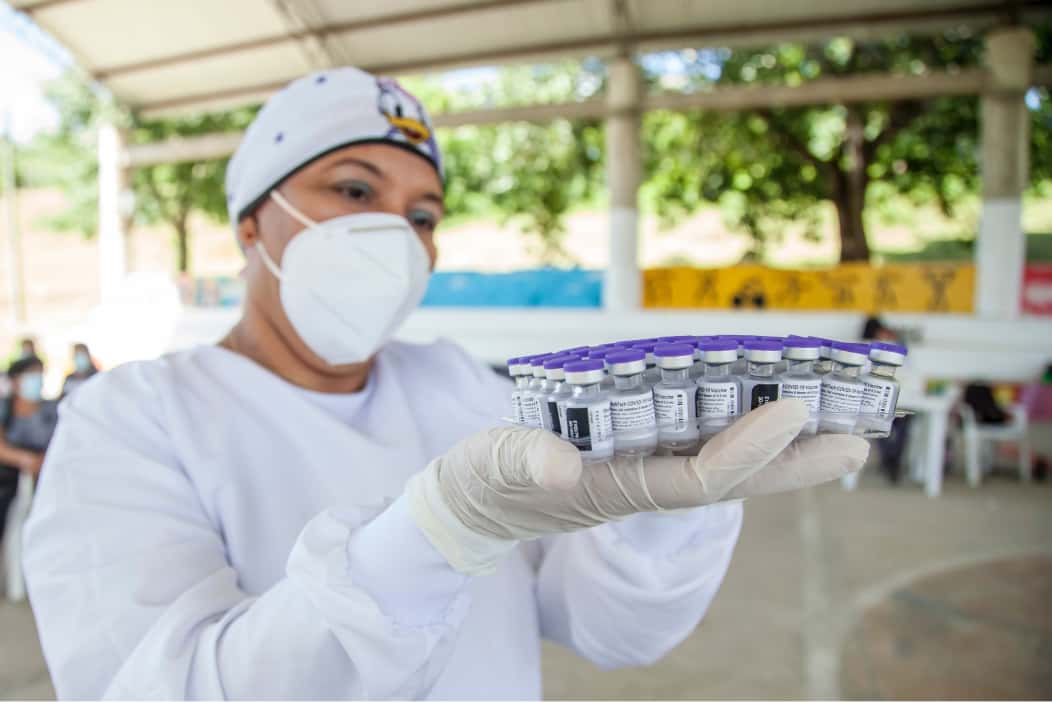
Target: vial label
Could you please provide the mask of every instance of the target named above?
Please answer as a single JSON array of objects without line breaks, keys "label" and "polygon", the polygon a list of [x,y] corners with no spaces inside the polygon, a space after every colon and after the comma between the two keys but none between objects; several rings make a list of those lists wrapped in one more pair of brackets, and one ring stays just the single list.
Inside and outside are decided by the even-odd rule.
[{"label": "vial label", "polygon": [[681,429],[692,423],[691,410],[694,404],[694,393],[697,388],[689,390],[682,388],[667,388],[656,386],[654,390],[654,403],[657,422],[661,427]]},{"label": "vial label", "polygon": [[635,395],[617,395],[611,398],[612,430],[618,433],[631,430],[645,428],[653,428],[656,424],[653,394],[649,391]]},{"label": "vial label", "polygon": [[779,400],[781,383],[759,383],[751,387],[749,395],[750,410],[755,410],[762,405]]},{"label": "vial label", "polygon": [[609,400],[586,407],[566,407],[567,438],[581,451],[603,450],[613,446],[611,409]]},{"label": "vial label", "polygon": [[700,385],[696,399],[696,416],[703,418],[724,417],[733,417],[739,414],[740,401],[738,384],[734,382],[726,383],[707,383]]},{"label": "vial label", "polygon": [[896,400],[897,388],[896,384],[876,381],[867,380],[864,385],[860,409],[860,413],[869,413],[887,416],[893,414],[896,408]]},{"label": "vial label", "polygon": [[822,378],[820,405],[821,413],[832,413],[857,414],[862,400],[863,388],[862,383],[849,383],[836,380],[829,376]]},{"label": "vial label", "polygon": [[563,438],[568,438],[567,434],[566,411],[566,400],[557,400],[557,413],[560,429],[560,433]]},{"label": "vial label", "polygon": [[795,380],[788,378],[783,378],[781,394],[782,398],[792,398],[802,400],[808,405],[810,412],[816,413],[820,410],[821,380],[818,378],[806,380]]},{"label": "vial label", "polygon": [[562,433],[562,426],[560,414],[557,402],[549,400],[546,404],[547,422],[549,429],[555,433],[560,434]]},{"label": "vial label", "polygon": [[513,392],[511,396],[512,410],[512,416],[515,422],[520,425],[524,423],[522,403],[522,392],[517,390]]},{"label": "vial label", "polygon": [[539,428],[543,427],[540,403],[536,397],[532,395],[523,395],[521,402],[523,415],[523,424],[527,426]]}]

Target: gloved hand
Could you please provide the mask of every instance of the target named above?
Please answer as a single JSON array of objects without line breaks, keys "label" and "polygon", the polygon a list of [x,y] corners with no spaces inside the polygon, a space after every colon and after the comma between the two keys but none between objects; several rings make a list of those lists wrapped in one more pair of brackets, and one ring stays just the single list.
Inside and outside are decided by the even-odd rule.
[{"label": "gloved hand", "polygon": [[870,445],[857,436],[825,434],[794,441],[808,419],[808,407],[800,400],[782,400],[754,410],[706,443],[696,457],[616,457],[606,462],[583,465],[577,448],[546,430],[517,427],[490,429],[466,438],[408,482],[406,493],[413,518],[424,533],[454,568],[469,575],[490,572],[503,554],[521,540],[591,527],[637,513],[696,507],[720,501],[798,489],[832,480],[863,467]]}]

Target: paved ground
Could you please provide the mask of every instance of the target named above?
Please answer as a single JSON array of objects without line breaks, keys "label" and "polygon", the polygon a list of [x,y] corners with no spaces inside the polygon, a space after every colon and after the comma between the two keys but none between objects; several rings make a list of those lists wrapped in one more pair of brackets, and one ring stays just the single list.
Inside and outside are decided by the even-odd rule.
[{"label": "paved ground", "polygon": [[[913,486],[889,488],[876,476],[866,475],[858,492],[844,493],[836,485],[805,493],[752,500],[747,506],[742,540],[726,581],[707,618],[693,636],[660,663],[650,669],[602,672],[553,645],[544,649],[547,698],[725,698],[1052,698],[1052,485],[1021,485],[1010,478],[994,478],[973,491],[951,477],[942,497],[931,501]],[[38,649],[28,607],[4,604],[0,606],[0,698],[46,699],[53,695]]]}]

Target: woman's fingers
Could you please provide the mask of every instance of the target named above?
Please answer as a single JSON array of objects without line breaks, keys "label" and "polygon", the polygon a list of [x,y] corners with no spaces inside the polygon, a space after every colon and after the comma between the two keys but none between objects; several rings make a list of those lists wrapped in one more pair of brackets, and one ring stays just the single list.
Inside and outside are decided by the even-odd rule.
[{"label": "woman's fingers", "polygon": [[869,443],[858,436],[828,434],[800,440],[792,444],[761,470],[752,475],[727,493],[727,499],[749,497],[801,489],[833,480],[861,469],[869,453]]}]

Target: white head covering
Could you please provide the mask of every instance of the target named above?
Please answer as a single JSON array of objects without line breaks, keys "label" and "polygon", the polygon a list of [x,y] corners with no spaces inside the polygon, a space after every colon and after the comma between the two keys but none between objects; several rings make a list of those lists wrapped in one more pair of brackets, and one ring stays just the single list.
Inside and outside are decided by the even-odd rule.
[{"label": "white head covering", "polygon": [[235,231],[239,219],[287,177],[314,160],[338,148],[359,143],[389,142],[421,155],[443,176],[441,159],[431,122],[419,101],[391,78],[378,77],[352,67],[321,71],[298,79],[270,97],[249,127],[227,168],[225,186],[229,216]]}]

